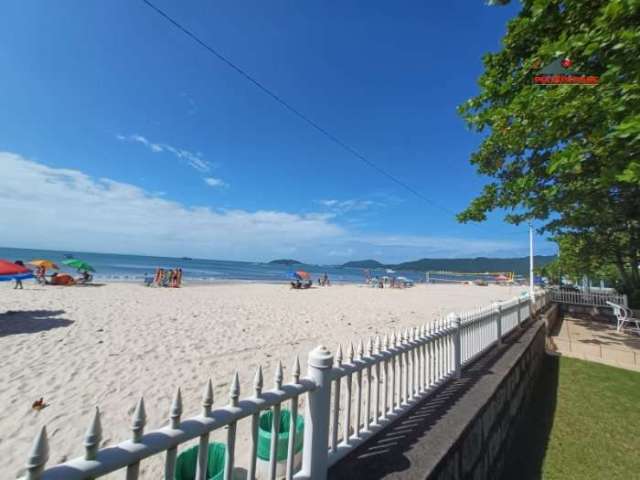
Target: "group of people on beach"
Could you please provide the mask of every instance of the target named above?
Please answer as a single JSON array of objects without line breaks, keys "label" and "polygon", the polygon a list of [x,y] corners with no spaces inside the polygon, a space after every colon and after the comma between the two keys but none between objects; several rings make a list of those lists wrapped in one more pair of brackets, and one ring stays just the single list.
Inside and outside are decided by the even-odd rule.
[{"label": "group of people on beach", "polygon": [[[313,283],[310,275],[305,272],[300,272],[305,274],[305,277],[300,276],[296,276],[294,280],[290,282],[291,288],[296,289],[307,289],[312,287]],[[330,282],[327,272],[317,278],[317,286],[330,286]]]},{"label": "group of people on beach", "polygon": [[60,285],[67,286],[79,284],[82,285],[89,283],[93,280],[93,276],[87,271],[80,271],[79,276],[75,278],[71,274],[54,272],[53,272],[47,280],[45,267],[37,267],[34,272],[37,283],[41,285]]},{"label": "group of people on beach", "polygon": [[183,274],[181,268],[169,269],[157,268],[154,276],[152,279],[145,273],[145,284],[148,286],[177,288],[181,287]]},{"label": "group of people on beach", "polygon": [[[80,275],[76,278],[67,273],[63,273],[53,272],[47,280],[47,268],[43,266],[38,266],[32,271],[36,281],[40,285],[58,285],[67,286],[79,284],[86,284],[92,281],[93,279],[92,275],[87,271],[79,271]],[[14,289],[23,289],[24,287],[21,277],[15,279]],[[21,260],[16,260],[14,264],[24,267],[25,263]]]}]

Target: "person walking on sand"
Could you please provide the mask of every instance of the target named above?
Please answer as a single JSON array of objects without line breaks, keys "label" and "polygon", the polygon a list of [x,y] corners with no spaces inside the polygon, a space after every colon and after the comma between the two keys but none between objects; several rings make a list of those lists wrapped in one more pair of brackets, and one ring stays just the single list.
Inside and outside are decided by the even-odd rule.
[{"label": "person walking on sand", "polygon": [[[14,289],[23,289],[23,287],[22,280],[19,278],[15,278],[15,282]],[[24,264],[22,260],[16,260],[14,263],[17,265],[24,267]]]}]

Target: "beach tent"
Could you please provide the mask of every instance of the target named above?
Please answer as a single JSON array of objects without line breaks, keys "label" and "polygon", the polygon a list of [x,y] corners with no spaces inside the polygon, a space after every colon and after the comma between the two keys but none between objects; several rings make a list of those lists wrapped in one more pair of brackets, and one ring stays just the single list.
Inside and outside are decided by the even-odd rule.
[{"label": "beach tent", "polygon": [[510,278],[502,274],[495,277],[495,281],[500,282],[505,282],[510,281]]}]

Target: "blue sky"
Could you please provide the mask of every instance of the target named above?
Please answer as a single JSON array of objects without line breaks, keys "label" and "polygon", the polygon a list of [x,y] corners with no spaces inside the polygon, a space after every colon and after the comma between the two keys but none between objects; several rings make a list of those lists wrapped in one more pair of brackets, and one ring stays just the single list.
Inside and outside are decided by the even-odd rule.
[{"label": "blue sky", "polygon": [[[211,55],[139,1],[59,1],[8,0],[0,18],[0,153],[0,208],[7,213],[0,222],[5,245],[257,260],[287,255],[308,261],[336,263],[357,257],[396,261],[422,257],[503,256],[527,254],[526,228],[505,225],[498,214],[481,227],[457,224],[451,212],[461,211],[485,183],[469,164],[469,156],[481,138],[466,129],[455,107],[476,93],[483,52],[497,50],[507,22],[519,6],[489,7],[482,1],[416,2],[168,1],[154,2],[295,107],[403,181],[446,208],[446,212],[425,203],[336,146]],[[555,247],[537,238],[538,253],[552,253]]]}]

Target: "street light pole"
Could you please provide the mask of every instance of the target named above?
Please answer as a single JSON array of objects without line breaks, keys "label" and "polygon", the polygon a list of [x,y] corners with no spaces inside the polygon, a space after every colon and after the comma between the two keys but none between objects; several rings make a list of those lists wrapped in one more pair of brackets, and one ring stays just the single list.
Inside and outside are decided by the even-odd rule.
[{"label": "street light pole", "polygon": [[533,224],[529,223],[529,243],[530,275],[530,287],[529,292],[531,300],[533,301],[535,297],[534,286],[534,269],[533,246],[533,230],[532,225]]}]

